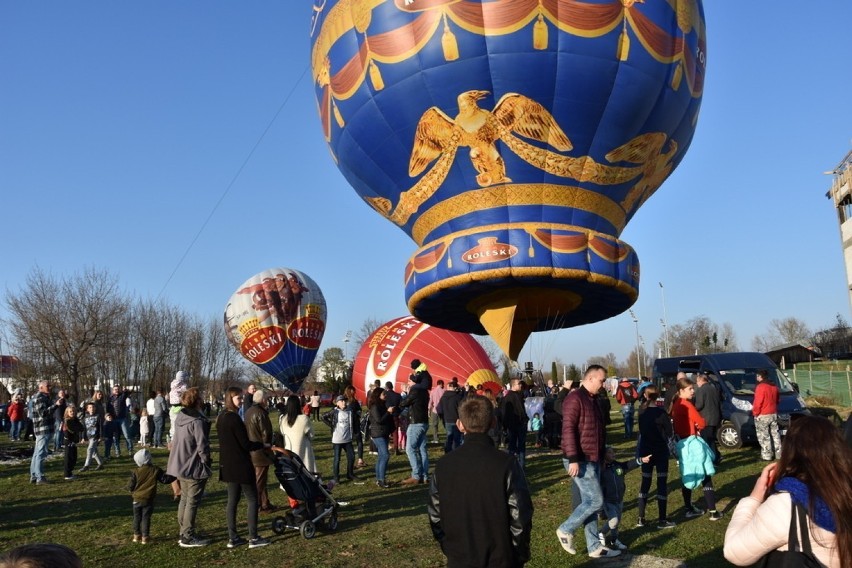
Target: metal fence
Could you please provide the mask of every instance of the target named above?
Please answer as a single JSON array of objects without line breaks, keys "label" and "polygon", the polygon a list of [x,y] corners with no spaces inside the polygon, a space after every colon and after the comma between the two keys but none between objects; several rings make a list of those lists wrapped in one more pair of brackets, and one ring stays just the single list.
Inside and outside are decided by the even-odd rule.
[{"label": "metal fence", "polygon": [[852,371],[848,370],[842,371],[813,371],[806,369],[787,369],[786,371],[791,381],[796,382],[800,389],[801,394],[805,396],[823,396],[833,398],[839,406],[852,406]]}]

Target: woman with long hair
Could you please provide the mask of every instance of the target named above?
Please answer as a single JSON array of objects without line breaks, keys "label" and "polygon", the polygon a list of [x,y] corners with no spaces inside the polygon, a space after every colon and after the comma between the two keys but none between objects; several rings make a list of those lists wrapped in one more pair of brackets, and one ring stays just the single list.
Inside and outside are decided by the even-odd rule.
[{"label": "woman with long hair", "polygon": [[646,508],[653,478],[656,477],[656,496],[658,515],[657,528],[664,529],[673,528],[676,524],[667,518],[667,482],[670,456],[667,441],[672,429],[671,420],[662,407],[655,405],[660,393],[656,386],[652,385],[643,389],[638,422],[639,436],[636,457],[651,455],[651,461],[641,464],[642,475],[638,497],[638,515],[637,526],[641,527],[646,526]]},{"label": "woman with long hair", "polygon": [[740,500],[734,512],[726,532],[724,543],[724,557],[737,566],[750,566],[772,550],[787,550],[792,509],[793,505],[800,505],[806,513],[809,538],[813,554],[823,565],[833,568],[852,567],[852,453],[837,428],[824,417],[795,414],[781,447],[781,460],[765,466],[750,495]]},{"label": "woman with long hair", "polygon": [[249,549],[269,545],[269,540],[259,536],[257,531],[258,511],[258,499],[254,467],[252,463],[250,452],[267,448],[271,448],[271,444],[266,444],[249,440],[245,424],[238,414],[243,400],[243,392],[241,388],[232,386],[227,389],[225,396],[225,411],[219,414],[217,421],[217,429],[220,446],[220,456],[219,479],[227,484],[227,497],[226,514],[229,537],[228,548],[233,548],[245,544],[246,540],[239,536],[236,525],[237,508],[242,494],[247,498],[247,518],[249,537],[248,543]]},{"label": "woman with long hair", "polygon": [[390,485],[386,481],[387,466],[389,459],[389,438],[394,422],[392,414],[394,408],[388,409],[385,402],[386,391],[378,386],[371,391],[368,403],[368,408],[370,419],[370,435],[377,450],[378,459],[375,466],[376,480],[376,486],[387,489]]},{"label": "woman with long hair", "polygon": [[299,456],[308,471],[317,472],[316,462],[312,445],[313,432],[310,419],[302,410],[299,398],[291,395],[287,399],[284,412],[281,416],[279,422],[279,431],[282,435],[284,448]]},{"label": "woman with long hair", "polygon": [[362,407],[356,396],[355,388],[351,385],[347,385],[344,390],[344,395],[353,418],[353,437],[352,441],[357,454],[357,461],[355,465],[356,469],[366,467],[363,458],[364,442],[363,435],[360,428],[360,424],[362,416]]},{"label": "woman with long hair", "polygon": [[[706,425],[705,421],[692,402],[694,395],[694,383],[686,377],[677,379],[677,393],[673,399],[671,407],[671,414],[674,432],[682,439],[698,434]],[[702,481],[702,487],[710,521],[716,521],[722,519],[722,514],[716,510],[716,498],[711,476],[706,474]],[[702,515],[704,511],[692,504],[692,490],[683,485],[681,489],[685,507],[685,517],[690,518]],[[682,463],[686,456],[680,454],[679,458]]]}]

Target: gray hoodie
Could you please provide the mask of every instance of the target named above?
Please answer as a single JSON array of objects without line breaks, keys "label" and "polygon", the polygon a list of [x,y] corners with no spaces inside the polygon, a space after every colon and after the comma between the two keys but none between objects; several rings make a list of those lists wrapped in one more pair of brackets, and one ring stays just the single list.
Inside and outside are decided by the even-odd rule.
[{"label": "gray hoodie", "polygon": [[178,478],[199,480],[208,478],[211,474],[211,456],[209,442],[209,434],[210,424],[197,410],[184,408],[174,416],[175,434],[173,438],[166,471],[170,475]]}]

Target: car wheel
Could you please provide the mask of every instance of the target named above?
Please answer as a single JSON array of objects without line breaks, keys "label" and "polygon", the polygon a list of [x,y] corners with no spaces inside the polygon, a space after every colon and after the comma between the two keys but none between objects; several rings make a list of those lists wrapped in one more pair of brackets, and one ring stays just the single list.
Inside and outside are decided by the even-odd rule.
[{"label": "car wheel", "polygon": [[316,533],[316,528],[313,522],[309,521],[306,521],[301,524],[300,531],[301,535],[306,539],[310,539],[314,537]]},{"label": "car wheel", "polygon": [[742,438],[738,429],[733,423],[724,423],[720,428],[717,436],[719,444],[726,449],[737,449],[742,447]]}]

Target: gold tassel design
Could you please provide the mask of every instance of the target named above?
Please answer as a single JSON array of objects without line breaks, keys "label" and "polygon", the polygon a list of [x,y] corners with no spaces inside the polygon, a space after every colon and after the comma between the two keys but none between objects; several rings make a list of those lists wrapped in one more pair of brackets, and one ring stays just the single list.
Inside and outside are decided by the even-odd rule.
[{"label": "gold tassel design", "polygon": [[617,52],[617,56],[620,61],[626,61],[628,58],[630,46],[630,39],[625,25],[620,35],[619,42]]},{"label": "gold tassel design", "polygon": [[343,128],[345,125],[345,123],[336,102],[332,101],[332,108],[334,117],[339,128]]},{"label": "gold tassel design", "polygon": [[369,74],[371,82],[373,86],[374,90],[379,91],[384,88],[384,84],[379,68],[371,58],[369,65]]},{"label": "gold tassel design", "polygon": [[452,257],[449,253],[447,256],[447,266],[448,268],[452,268],[453,264],[452,261]]},{"label": "gold tassel design", "polygon": [[532,233],[529,233],[529,242],[528,255],[531,259],[535,257],[535,253],[533,245]]},{"label": "gold tassel design", "polygon": [[683,64],[681,59],[676,64],[675,72],[672,79],[671,84],[673,90],[678,90],[681,82],[683,73],[683,68],[682,70]]},{"label": "gold tassel design", "polygon": [[441,42],[444,56],[446,61],[453,61],[459,59],[459,51],[456,37],[452,32],[447,22],[446,13],[443,17],[444,21],[444,27]]},{"label": "gold tassel design", "polygon": [[548,28],[541,13],[539,13],[533,29],[533,47],[537,50],[543,50],[547,49],[548,41]]}]

